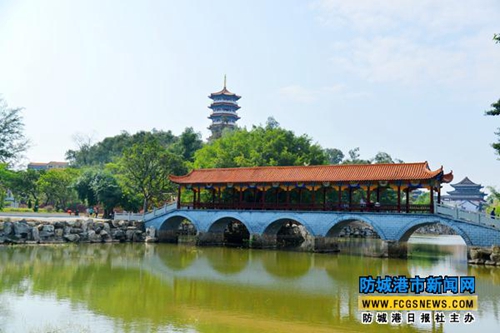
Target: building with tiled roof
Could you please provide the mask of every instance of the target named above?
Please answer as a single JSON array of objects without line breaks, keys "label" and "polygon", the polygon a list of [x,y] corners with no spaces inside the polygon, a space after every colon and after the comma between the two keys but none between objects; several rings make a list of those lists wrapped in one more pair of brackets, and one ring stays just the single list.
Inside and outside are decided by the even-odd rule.
[{"label": "building with tiled roof", "polygon": [[68,162],[63,162],[51,161],[47,163],[33,162],[28,164],[27,168],[33,170],[41,170],[60,169],[68,168],[69,164]]},{"label": "building with tiled roof", "polygon": [[241,118],[237,115],[237,111],[240,107],[237,102],[241,97],[227,90],[226,85],[226,77],[224,77],[224,86],[222,90],[218,92],[210,94],[209,98],[213,100],[213,101],[209,107],[212,111],[209,117],[208,117],[212,122],[209,128],[212,134],[208,140],[213,140],[219,138],[222,134],[223,130],[227,128],[234,128],[237,121]]},{"label": "building with tiled roof", "polygon": [[[381,208],[381,194],[385,191],[392,191],[397,199],[393,204],[387,206],[383,209],[398,211],[410,211],[410,192],[416,189],[428,189],[431,193],[431,204],[424,207],[412,207],[415,209],[433,210],[434,191],[440,200],[441,183],[450,183],[453,178],[452,172],[445,174],[442,167],[436,170],[431,170],[426,162],[419,163],[336,165],[302,166],[277,166],[209,169],[197,169],[184,176],[170,176],[171,181],[179,185],[179,199],[183,188],[193,191],[193,202],[186,205],[193,208],[206,208],[281,209],[343,209],[347,206],[349,210],[374,208],[373,204],[378,203],[377,208]],[[203,191],[211,192],[212,202],[202,203],[199,194]],[[358,203],[352,201],[355,191],[362,198]],[[295,196],[297,200],[290,200],[293,191]],[[180,206],[182,200],[177,200]],[[403,201],[406,207],[401,207]]]},{"label": "building with tiled roof", "polygon": [[480,184],[476,184],[467,177],[455,184],[449,184],[455,189],[446,193],[449,195],[443,195],[443,200],[455,206],[468,210],[476,211],[481,210],[482,206],[485,202],[484,197],[487,195],[480,190],[484,187]]}]

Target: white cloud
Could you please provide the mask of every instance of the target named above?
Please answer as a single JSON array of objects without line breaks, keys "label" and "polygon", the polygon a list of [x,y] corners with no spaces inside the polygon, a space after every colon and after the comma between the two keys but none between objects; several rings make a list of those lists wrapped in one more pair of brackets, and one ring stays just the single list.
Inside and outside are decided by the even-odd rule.
[{"label": "white cloud", "polygon": [[335,71],[353,74],[366,81],[379,83],[384,82],[401,84],[409,86],[427,86],[436,84],[462,88],[467,87],[479,90],[487,87],[493,89],[498,88],[495,75],[500,69],[500,48],[491,41],[492,33],[497,32],[500,19],[500,2],[491,0],[468,1],[446,0],[437,1],[431,0],[412,1],[408,0],[361,0],[353,1],[331,0],[319,0],[315,4],[319,20],[331,28],[341,30],[343,39],[337,39],[332,45],[333,53],[330,59]]},{"label": "white cloud", "polygon": [[415,29],[427,35],[432,35],[466,31],[474,27],[489,25],[495,26],[499,16],[500,8],[500,2],[493,0],[479,0],[475,1],[459,0],[421,0],[417,1],[411,0],[358,0],[354,1],[336,0],[318,0],[314,6],[319,12],[319,20],[328,25],[337,27],[348,28],[363,32],[374,33],[399,31],[404,32]]}]

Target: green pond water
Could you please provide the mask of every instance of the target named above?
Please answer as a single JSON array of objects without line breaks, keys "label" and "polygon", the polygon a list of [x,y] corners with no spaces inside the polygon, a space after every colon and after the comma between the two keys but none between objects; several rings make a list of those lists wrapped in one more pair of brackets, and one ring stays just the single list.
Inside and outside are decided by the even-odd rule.
[{"label": "green pond water", "polygon": [[[164,244],[98,244],[0,247],[0,332],[284,332],[500,332],[500,268],[474,267],[466,266],[466,246],[458,236],[411,237],[409,248],[411,258],[407,260],[383,259],[362,256],[380,245],[377,240],[352,240],[343,242],[342,254],[323,254],[213,247],[200,247]],[[388,275],[424,276],[435,275],[476,275],[476,292],[479,298],[479,310],[473,312],[476,320],[472,325],[454,324],[381,325],[377,324],[363,325],[358,307],[358,276],[363,275]]]}]

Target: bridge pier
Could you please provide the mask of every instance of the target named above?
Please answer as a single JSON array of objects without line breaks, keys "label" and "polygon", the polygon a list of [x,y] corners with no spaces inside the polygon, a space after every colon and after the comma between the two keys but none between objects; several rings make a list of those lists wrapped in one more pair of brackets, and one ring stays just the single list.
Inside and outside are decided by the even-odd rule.
[{"label": "bridge pier", "polygon": [[325,253],[338,252],[340,251],[339,244],[339,243],[336,237],[324,237],[318,236],[314,238],[313,249],[311,249],[315,252]]},{"label": "bridge pier", "polygon": [[222,245],[224,244],[224,235],[223,233],[215,232],[198,232],[197,239],[197,245],[203,246]]},{"label": "bridge pier", "polygon": [[262,249],[273,249],[277,247],[277,239],[276,235],[258,234],[252,234],[250,237],[250,246],[251,248]]},{"label": "bridge pier", "polygon": [[161,230],[161,229],[157,231],[158,235],[158,238],[159,242],[173,243],[177,243],[178,241],[178,235],[176,230]]},{"label": "bridge pier", "polygon": [[389,240],[385,240],[387,241],[384,241],[382,257],[390,258],[394,258],[405,259],[408,257],[408,249],[407,242],[401,242]]}]

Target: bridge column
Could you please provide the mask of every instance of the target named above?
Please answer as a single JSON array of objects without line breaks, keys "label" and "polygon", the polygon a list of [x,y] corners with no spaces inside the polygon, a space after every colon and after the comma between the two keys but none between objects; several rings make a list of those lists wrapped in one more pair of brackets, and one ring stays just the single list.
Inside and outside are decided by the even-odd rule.
[{"label": "bridge column", "polygon": [[383,254],[382,256],[388,258],[397,258],[404,259],[408,257],[408,251],[407,242],[389,241],[384,241]]},{"label": "bridge column", "polygon": [[260,234],[252,234],[250,237],[250,246],[251,248],[264,249],[272,249],[277,247],[277,239],[276,235]]},{"label": "bridge column", "polygon": [[315,252],[324,253],[338,252],[340,251],[338,239],[335,237],[323,237],[319,236],[314,238],[313,243],[313,249],[311,249]]},{"label": "bridge column", "polygon": [[178,237],[177,230],[171,229],[167,230],[163,230],[162,229],[158,230],[158,240],[161,242],[173,243],[177,243],[178,241]]},{"label": "bridge column", "polygon": [[223,245],[224,241],[224,233],[216,232],[198,232],[197,240],[196,244],[201,246],[222,245]]}]

